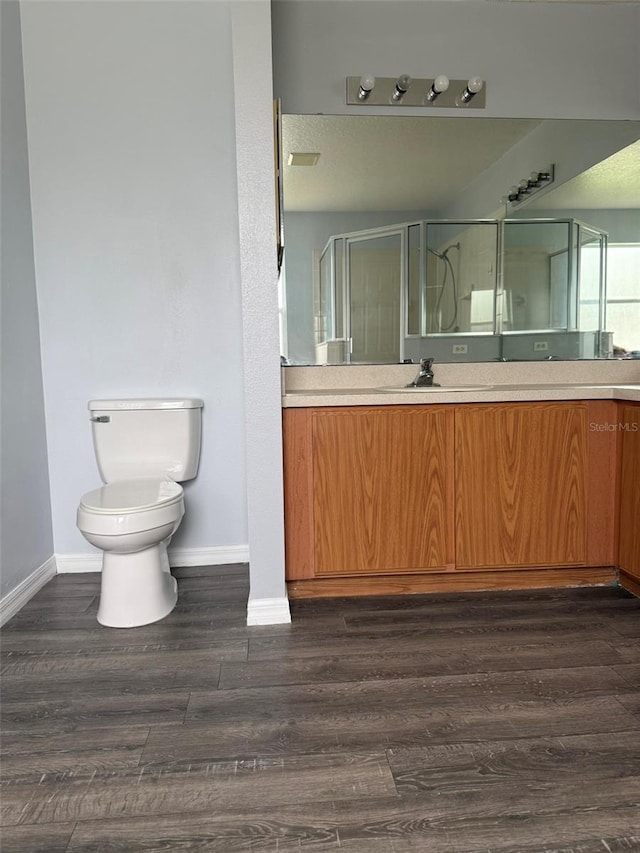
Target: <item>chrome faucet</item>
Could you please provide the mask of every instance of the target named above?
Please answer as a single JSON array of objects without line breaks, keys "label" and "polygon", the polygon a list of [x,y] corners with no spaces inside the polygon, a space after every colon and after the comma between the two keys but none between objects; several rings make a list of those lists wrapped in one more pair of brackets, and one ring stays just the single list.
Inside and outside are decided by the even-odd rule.
[{"label": "chrome faucet", "polygon": [[434,382],[434,375],[432,367],[434,360],[433,358],[420,358],[420,371],[413,381],[409,383],[404,387],[417,387],[430,386],[439,387],[439,383]]}]

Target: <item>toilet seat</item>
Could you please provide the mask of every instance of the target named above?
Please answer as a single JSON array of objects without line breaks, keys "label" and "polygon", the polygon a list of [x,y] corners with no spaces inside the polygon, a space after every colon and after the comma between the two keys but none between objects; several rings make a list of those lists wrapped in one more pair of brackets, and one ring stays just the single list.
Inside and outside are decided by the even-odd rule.
[{"label": "toilet seat", "polygon": [[181,518],[184,512],[183,490],[180,484],[164,479],[132,479],[112,482],[83,495],[79,504],[77,517],[79,530],[89,533],[115,536],[149,530],[171,523]]},{"label": "toilet seat", "polygon": [[140,512],[161,506],[165,507],[178,502],[183,497],[183,490],[180,484],[170,480],[139,478],[112,482],[85,494],[80,501],[80,506],[88,511],[101,514],[114,514]]}]

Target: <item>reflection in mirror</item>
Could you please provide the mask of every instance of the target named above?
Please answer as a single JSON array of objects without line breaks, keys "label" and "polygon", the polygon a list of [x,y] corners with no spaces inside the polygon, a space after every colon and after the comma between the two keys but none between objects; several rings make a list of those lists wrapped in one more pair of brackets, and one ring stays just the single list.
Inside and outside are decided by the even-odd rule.
[{"label": "reflection in mirror", "polygon": [[[441,361],[480,361],[498,358],[528,359],[597,357],[611,354],[613,345],[640,351],[640,142],[640,122],[595,122],[378,117],[283,116],[283,162],[294,152],[320,151],[319,163],[314,168],[284,167],[285,260],[281,282],[286,320],[281,350],[290,364],[393,362],[429,354]],[[555,162],[554,148],[541,148],[540,141],[556,138],[571,142],[570,157],[556,160],[556,185],[506,209],[499,202],[507,187],[542,164]],[[574,178],[566,163],[577,164]]]},{"label": "reflection in mirror", "polygon": [[496,222],[486,221],[445,223],[431,222],[426,224],[427,239],[426,282],[427,291],[425,320],[423,326],[425,335],[491,333],[495,333],[494,307],[498,278],[498,230]]},{"label": "reflection in mirror", "polygon": [[422,256],[421,247],[423,243],[422,234],[423,229],[420,224],[409,225],[407,238],[408,266],[407,303],[407,335],[419,335],[422,331],[421,319],[424,312],[421,283],[423,278],[422,265]]},{"label": "reflection in mirror", "polygon": [[543,221],[518,220],[505,222],[503,263],[504,299],[503,332],[518,332],[547,329],[566,330],[574,326],[575,310],[571,312],[573,289],[570,278],[574,267],[570,250],[571,242],[570,221],[547,222]]},{"label": "reflection in mirror", "polygon": [[348,255],[347,267],[348,273],[348,311],[347,336],[350,341],[351,361],[355,363],[386,363],[399,361],[401,353],[401,311],[403,248],[403,231],[376,236],[347,239]]},{"label": "reflection in mirror", "polygon": [[331,237],[320,257],[316,326],[316,363],[393,363],[409,358],[417,361],[425,351],[443,361],[450,354],[472,356],[481,351],[489,358],[593,358],[610,354],[611,336],[604,329],[604,267],[607,236],[577,220],[502,220],[422,222]]}]

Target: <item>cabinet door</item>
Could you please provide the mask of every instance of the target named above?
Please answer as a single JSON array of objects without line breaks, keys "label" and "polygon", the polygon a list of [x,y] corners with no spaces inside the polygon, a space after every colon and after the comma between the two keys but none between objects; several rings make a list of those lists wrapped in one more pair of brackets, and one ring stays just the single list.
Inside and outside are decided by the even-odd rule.
[{"label": "cabinet door", "polygon": [[310,579],[314,577],[313,504],[313,478],[311,432],[312,410],[305,408],[284,408],[283,413],[283,453],[285,544],[286,580]]},{"label": "cabinet door", "polygon": [[[640,583],[640,406],[625,405],[621,407],[622,449],[620,489],[620,530],[619,559],[620,569]],[[640,595],[640,586],[634,587],[632,591]],[[623,577],[623,585],[627,585]]]},{"label": "cabinet door", "polygon": [[451,539],[453,520],[451,507],[452,491],[451,463],[453,427],[453,412],[441,407],[386,406],[313,411],[312,421],[315,569],[315,576],[387,573],[441,570],[453,563]]},{"label": "cabinet door", "polygon": [[587,424],[587,409],[584,405],[568,403],[488,406],[457,407],[455,426],[456,567],[460,569],[505,568],[532,566],[582,565],[586,562],[585,476]]}]

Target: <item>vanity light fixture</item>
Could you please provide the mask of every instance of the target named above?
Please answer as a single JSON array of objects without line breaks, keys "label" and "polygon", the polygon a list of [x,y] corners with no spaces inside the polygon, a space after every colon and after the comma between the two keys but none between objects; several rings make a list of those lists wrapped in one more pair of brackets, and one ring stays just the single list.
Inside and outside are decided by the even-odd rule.
[{"label": "vanity light fixture", "polygon": [[486,104],[486,85],[480,77],[468,79],[450,79],[444,74],[423,78],[413,78],[407,74],[403,74],[398,77],[375,77],[372,73],[359,76],[346,77],[346,104],[363,107],[371,106],[393,108],[427,108],[464,109],[470,106],[474,109],[484,109]]},{"label": "vanity light fixture", "polygon": [[445,75],[438,75],[434,80],[426,95],[426,101],[433,103],[441,94],[449,89],[450,81]]},{"label": "vanity light fixture", "polygon": [[533,195],[543,187],[547,186],[554,181],[554,164],[545,169],[531,172],[528,178],[523,179],[516,185],[512,186],[507,194],[501,200],[504,205],[510,204],[517,205]]},{"label": "vanity light fixture", "polygon": [[366,101],[369,97],[375,86],[376,80],[375,76],[366,74],[361,77],[359,83],[358,99],[361,101]]},{"label": "vanity light fixture", "polygon": [[459,96],[459,101],[463,104],[467,104],[484,88],[484,81],[479,77],[476,76],[469,79],[465,87]]},{"label": "vanity light fixture", "polygon": [[530,175],[527,181],[529,188],[537,188],[543,185],[543,184],[552,180],[552,176],[551,171],[533,171]]},{"label": "vanity light fixture", "polygon": [[393,93],[391,97],[394,102],[400,102],[402,99],[409,89],[412,81],[411,77],[406,74],[402,74],[396,81]]}]

